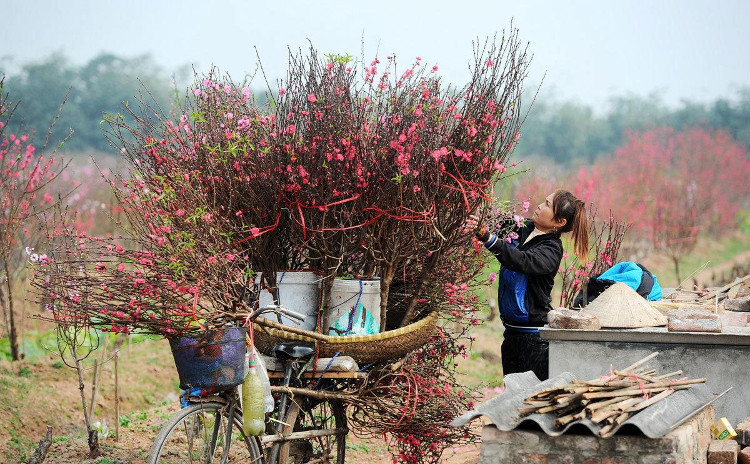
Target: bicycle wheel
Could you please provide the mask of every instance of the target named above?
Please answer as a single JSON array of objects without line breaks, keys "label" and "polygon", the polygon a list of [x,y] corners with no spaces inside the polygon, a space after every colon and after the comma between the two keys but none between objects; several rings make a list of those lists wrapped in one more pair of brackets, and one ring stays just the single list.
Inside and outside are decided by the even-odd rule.
[{"label": "bicycle wheel", "polygon": [[345,439],[348,432],[346,421],[345,409],[342,403],[334,400],[322,401],[307,397],[297,396],[290,406],[285,420],[284,435],[291,433],[300,434],[300,438],[284,442],[280,447],[278,464],[326,463],[345,464]]},{"label": "bicycle wheel", "polygon": [[154,441],[147,459],[147,464],[164,464],[263,463],[262,456],[257,438],[245,436],[241,428],[242,421],[239,411],[235,411],[231,445],[227,439],[227,428],[229,424],[228,405],[220,400],[190,405],[174,414],[162,428]]}]

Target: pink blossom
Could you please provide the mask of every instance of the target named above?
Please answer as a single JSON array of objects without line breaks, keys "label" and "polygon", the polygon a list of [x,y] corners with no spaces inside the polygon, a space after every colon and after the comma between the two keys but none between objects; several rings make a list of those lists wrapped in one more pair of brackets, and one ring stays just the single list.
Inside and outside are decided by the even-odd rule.
[{"label": "pink blossom", "polygon": [[193,90],[194,95],[197,97],[201,95],[201,89],[197,88]]},{"label": "pink blossom", "polygon": [[279,96],[281,96],[285,95],[286,91],[284,88],[280,88],[282,89],[279,89]]},{"label": "pink blossom", "polygon": [[447,156],[448,156],[448,149],[444,147],[440,147],[440,148],[436,150],[431,153],[430,154],[435,161],[439,161],[443,158]]},{"label": "pink blossom", "polygon": [[528,201],[524,201],[522,204],[523,212],[528,212],[530,206],[530,202]]},{"label": "pink blossom", "polygon": [[313,103],[315,103],[317,100],[316,94],[312,93],[308,95],[308,102]]},{"label": "pink blossom", "polygon": [[422,116],[422,112],[421,108],[416,108],[413,113],[416,117]]},{"label": "pink blossom", "polygon": [[207,261],[208,261],[209,265],[210,264],[216,263],[218,261],[216,257],[214,256],[210,256]]},{"label": "pink blossom", "polygon": [[237,257],[233,254],[226,254],[226,260],[230,262],[234,260]]},{"label": "pink blossom", "polygon": [[123,272],[125,268],[125,265],[122,263],[120,263],[117,267],[117,271],[119,272]]},{"label": "pink blossom", "polygon": [[491,286],[495,282],[497,278],[497,274],[493,272],[492,271],[489,275],[489,283]]},{"label": "pink blossom", "polygon": [[247,87],[243,87],[241,91],[245,100],[248,100],[250,96],[250,89]]},{"label": "pink blossom", "polygon": [[438,66],[436,65],[432,67],[432,72],[434,73],[438,71]]},{"label": "pink blossom", "polygon": [[252,227],[250,230],[252,236],[256,236],[260,233],[260,229],[257,227]]},{"label": "pink blossom", "polygon": [[182,217],[185,213],[186,212],[182,209],[178,209],[175,213],[178,217]]}]

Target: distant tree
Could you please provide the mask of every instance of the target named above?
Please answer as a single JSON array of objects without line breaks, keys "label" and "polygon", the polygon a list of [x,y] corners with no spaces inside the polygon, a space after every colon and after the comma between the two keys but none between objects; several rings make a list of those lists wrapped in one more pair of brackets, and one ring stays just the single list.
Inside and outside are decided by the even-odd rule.
[{"label": "distant tree", "polygon": [[[139,94],[146,91],[150,94],[146,99],[168,110],[171,106],[174,93],[170,76],[164,74],[149,55],[126,58],[103,52],[81,67],[72,65],[62,53],[55,53],[40,62],[25,64],[18,75],[8,77],[7,88],[12,89],[14,96],[24,103],[18,112],[11,127],[14,132],[44,133],[68,89],[72,89],[68,107],[58,122],[58,126],[75,130],[76,136],[68,145],[69,149],[106,151],[110,150],[100,126],[104,113],[120,113],[123,105],[133,103]],[[179,82],[183,82],[188,74],[186,68],[173,77]]]},{"label": "distant tree", "polygon": [[594,117],[591,108],[574,102],[552,103],[538,100],[531,109],[527,118],[524,122],[522,134],[516,152],[516,156],[523,159],[531,156],[538,155],[553,159],[562,164],[568,164],[579,159],[592,159],[597,155],[596,151],[601,148],[601,128]]},{"label": "distant tree", "polygon": [[[20,359],[19,342],[20,336],[17,330],[16,299],[14,293],[17,289],[16,281],[21,280],[26,259],[38,260],[43,258],[33,250],[37,237],[39,213],[56,204],[58,200],[47,191],[48,186],[55,181],[65,167],[55,156],[55,151],[45,153],[49,138],[45,138],[40,151],[32,142],[33,139],[26,134],[16,135],[8,130],[8,122],[12,120],[14,113],[18,106],[9,101],[7,93],[3,95],[3,81],[0,77],[0,309],[3,315],[11,350],[11,356],[14,361]],[[50,124],[54,125],[55,117]]]},{"label": "distant tree", "polygon": [[668,111],[662,102],[661,98],[656,92],[644,97],[634,95],[616,96],[609,99],[609,109],[606,115],[605,120],[609,130],[610,138],[607,142],[608,149],[605,153],[611,153],[622,145],[628,131],[643,131],[658,127],[665,126]]},{"label": "distant tree", "polygon": [[[6,130],[18,134],[24,133],[41,137],[46,133],[53,119],[57,115],[60,104],[77,78],[77,70],[67,59],[64,55],[58,52],[52,54],[43,61],[25,64],[20,74],[7,77],[5,89],[11,91],[15,101],[24,102],[19,107],[13,118],[8,121]],[[67,129],[74,126],[71,122],[79,120],[78,111],[76,105],[69,105],[64,116],[58,121],[58,126]],[[60,136],[55,139],[53,134],[51,146],[58,145]]]},{"label": "distant tree", "polygon": [[680,281],[679,258],[693,249],[699,232],[718,236],[730,229],[740,209],[750,196],[750,185],[747,181],[747,174],[750,170],[746,147],[736,141],[727,132],[694,128],[678,131],[665,127],[640,132],[632,131],[627,133],[624,145],[616,150],[613,156],[600,158],[594,166],[579,173],[577,191],[585,193],[590,201],[595,201],[601,210],[609,210],[619,219],[633,222],[634,229],[649,239],[654,248],[665,252],[673,261],[678,282]]},{"label": "distant tree", "polygon": [[521,158],[536,155],[542,155],[565,165],[588,164],[603,155],[613,153],[616,148],[621,145],[626,130],[642,130],[664,125],[668,114],[658,95],[649,95],[648,97],[628,96],[621,96],[610,99],[608,112],[603,116],[597,116],[591,107],[573,101],[553,102],[538,99],[532,107],[524,124],[516,155]]},{"label": "distant tree", "polygon": [[710,126],[718,129],[722,128],[729,132],[735,139],[743,143],[745,146],[750,147],[750,87],[744,87],[737,92],[737,100],[733,101],[726,99],[719,99],[711,105],[707,120]]}]

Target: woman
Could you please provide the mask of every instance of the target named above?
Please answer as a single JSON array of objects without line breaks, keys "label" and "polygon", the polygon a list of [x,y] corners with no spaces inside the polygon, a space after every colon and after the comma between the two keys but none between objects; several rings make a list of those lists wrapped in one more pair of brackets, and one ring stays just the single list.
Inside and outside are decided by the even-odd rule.
[{"label": "woman", "polygon": [[549,195],[536,209],[531,219],[527,219],[515,231],[519,238],[508,242],[490,233],[483,227],[478,230],[477,237],[497,258],[502,265],[499,279],[498,301],[502,321],[505,327],[504,339],[501,349],[503,375],[532,370],[540,380],[547,380],[549,359],[548,342],[541,340],[539,328],[547,322],[547,314],[551,309],[551,292],[563,255],[561,233],[572,232],[575,254],[584,263],[588,250],[588,223],[584,203],[569,192],[559,190]]}]

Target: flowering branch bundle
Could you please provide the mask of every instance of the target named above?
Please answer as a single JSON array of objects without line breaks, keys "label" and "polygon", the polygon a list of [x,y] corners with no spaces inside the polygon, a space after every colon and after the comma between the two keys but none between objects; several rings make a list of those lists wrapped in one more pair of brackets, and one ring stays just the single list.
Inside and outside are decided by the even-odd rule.
[{"label": "flowering branch bundle", "polygon": [[314,268],[324,270],[324,295],[328,294],[334,277],[343,273],[381,277],[381,328],[385,326],[393,281],[402,295],[401,326],[410,323],[423,309],[454,301],[455,288],[446,289],[458,273],[470,279],[480,269],[467,244],[470,235],[463,226],[468,215],[486,206],[493,185],[504,171],[504,163],[518,138],[521,86],[529,62],[515,31],[498,45],[489,42],[476,50],[471,82],[460,91],[443,85],[434,68],[430,69],[419,60],[397,77],[395,60],[389,57],[385,72],[378,74],[378,59],[365,67],[362,81],[346,58],[330,56],[321,61],[313,48],[308,56],[290,55],[290,72],[268,114],[254,106],[249,91],[211,73],[197,82],[173,118],[143,103],[140,113],[128,107],[134,126],[119,117],[110,118],[110,141],[121,149],[133,169],[133,177],[115,185],[127,211],[135,242],[170,263],[175,278],[209,282],[214,301],[227,294],[237,297],[237,290],[225,280],[213,281],[206,273],[203,263],[240,256],[234,267],[247,279],[261,271],[267,286],[273,287],[278,269]]},{"label": "flowering branch bundle", "polygon": [[474,406],[477,395],[461,386],[455,377],[455,360],[461,357],[467,357],[472,338],[468,336],[468,328],[477,323],[475,319],[464,320],[463,314],[454,321],[463,324],[462,329],[455,333],[439,332],[422,348],[408,355],[397,364],[371,374],[372,379],[360,394],[357,402],[353,404],[350,422],[359,435],[381,436],[385,431],[391,435],[390,445],[394,447],[394,461],[409,463],[436,463],[446,448],[476,441],[477,437],[468,427],[450,427],[450,422],[457,416]]},{"label": "flowering branch bundle", "polygon": [[577,257],[570,258],[564,254],[562,263],[558,271],[562,277],[562,291],[560,299],[560,306],[568,308],[572,306],[578,292],[585,289],[590,278],[603,273],[617,262],[618,253],[624,237],[631,225],[615,221],[611,214],[606,223],[598,219],[595,210],[589,214],[589,223],[590,251],[594,256],[594,260],[584,263],[579,261]]},{"label": "flowering branch bundle", "polygon": [[379,58],[364,68],[364,82],[357,85],[352,68],[344,57],[329,57],[329,62],[320,62],[312,49],[310,59],[292,56],[289,81],[282,85],[276,113],[277,131],[290,181],[284,190],[292,194],[287,201],[298,239],[300,235],[310,256],[316,256],[330,280],[342,269],[357,275],[378,275],[381,279],[381,327],[386,325],[390,288],[398,274],[408,276],[400,283],[402,291],[410,283],[401,325],[409,324],[417,315],[417,304],[424,299],[431,285],[441,288],[446,281],[439,281],[438,268],[451,260],[460,267],[466,265],[467,231],[462,227],[469,215],[486,204],[491,187],[504,170],[504,163],[518,137],[521,85],[528,64],[515,32],[498,46],[492,43],[476,51],[471,83],[459,91],[443,84],[434,66],[431,70],[419,59],[399,76],[394,58],[388,56],[384,71],[379,75]]},{"label": "flowering branch bundle", "polygon": [[[360,75],[347,57],[291,54],[289,75],[266,109],[257,108],[248,90],[213,72],[198,78],[181,105],[171,115],[142,101],[139,109],[125,107],[130,117],[108,116],[110,144],[120,149],[131,168],[131,177],[113,179],[112,184],[129,220],[127,241],[60,234],[49,264],[42,266],[37,288],[54,298],[54,316],[82,317],[94,325],[174,336],[196,326],[211,327],[242,316],[258,299],[251,286],[259,272],[273,293],[278,270],[317,269],[324,273],[324,307],[335,277],[346,274],[381,278],[381,329],[407,324],[430,310],[451,318],[473,317],[478,299],[470,291],[483,262],[470,244],[474,232],[464,227],[470,214],[485,215],[505,163],[519,137],[522,82],[530,62],[515,29],[498,43],[489,41],[475,51],[469,84],[459,90],[447,85],[420,59],[399,74],[395,59],[389,57],[381,74],[377,57]],[[406,459],[435,461],[445,446],[468,438],[466,431],[447,428],[448,421],[469,402],[455,379],[454,357],[467,349],[458,342],[464,333],[448,333],[404,359],[400,371],[373,377],[371,418],[372,430],[393,432]],[[393,393],[390,398],[382,398],[382,387]],[[405,410],[401,400],[417,406]]]},{"label": "flowering branch bundle", "polygon": [[[170,336],[181,334],[189,330],[223,324],[237,300],[230,295],[219,295],[201,285],[201,280],[184,279],[172,280],[178,275],[181,264],[176,261],[162,260],[159,255],[149,250],[137,250],[126,241],[92,236],[76,231],[73,218],[67,217],[58,208],[56,220],[49,221],[61,227],[48,233],[48,253],[33,260],[36,266],[32,284],[32,295],[46,310],[37,318],[49,320],[63,326],[99,327],[104,331],[119,333],[141,332]],[[203,275],[214,273],[233,283],[235,288],[247,288],[234,281],[237,275],[232,265],[218,263],[202,263],[208,270]]]}]

